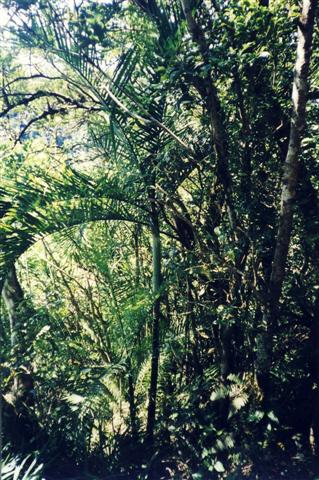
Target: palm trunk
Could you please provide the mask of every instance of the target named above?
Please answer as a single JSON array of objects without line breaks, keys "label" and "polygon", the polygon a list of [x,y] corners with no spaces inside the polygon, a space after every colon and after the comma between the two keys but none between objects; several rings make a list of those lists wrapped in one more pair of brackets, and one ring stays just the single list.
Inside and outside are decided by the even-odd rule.
[{"label": "palm trunk", "polygon": [[141,268],[140,249],[140,240],[141,226],[137,223],[134,227],[133,240],[134,244],[135,258],[135,285],[138,289],[140,285]]},{"label": "palm trunk", "polygon": [[160,350],[160,311],[161,301],[160,294],[162,278],[161,277],[161,242],[159,228],[158,214],[153,207],[152,224],[152,245],[153,267],[153,276],[152,285],[154,298],[153,311],[152,353],[151,366],[151,374],[149,394],[148,414],[146,434],[149,446],[151,450],[153,446],[153,442],[156,414],[156,399],[157,393],[158,373]]},{"label": "palm trunk", "polygon": [[302,132],[305,125],[305,112],[308,89],[308,74],[311,52],[316,0],[303,0],[302,11],[298,27],[297,56],[295,65],[292,98],[292,114],[288,149],[284,165],[282,181],[281,202],[279,222],[269,284],[264,309],[262,323],[257,340],[257,360],[256,364],[257,376],[265,401],[268,401],[270,390],[270,371],[272,362],[273,336],[277,320],[280,299],[285,273],[285,269],[293,224],[293,215],[298,177],[299,163],[298,159],[301,143]]},{"label": "palm trunk", "polygon": [[136,408],[134,392],[134,386],[132,372],[132,366],[130,360],[128,366],[130,370],[129,369],[128,378],[128,394],[129,404],[130,414],[131,432],[133,437],[136,438],[138,432],[137,427]]}]

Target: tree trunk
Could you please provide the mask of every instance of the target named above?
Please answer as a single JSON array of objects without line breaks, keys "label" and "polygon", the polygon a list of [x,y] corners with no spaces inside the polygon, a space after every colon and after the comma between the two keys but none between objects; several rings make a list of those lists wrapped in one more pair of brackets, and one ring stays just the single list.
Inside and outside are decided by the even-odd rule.
[{"label": "tree trunk", "polygon": [[135,224],[134,229],[133,237],[135,256],[135,284],[136,288],[140,288],[141,265],[140,252],[140,241],[141,227],[139,224]]},{"label": "tree trunk", "polygon": [[318,295],[315,302],[314,309],[314,314],[312,320],[310,336],[311,334],[311,366],[312,386],[311,399],[312,397],[313,407],[312,418],[311,422],[313,431],[315,447],[315,452],[316,456],[319,456],[319,295]]},{"label": "tree trunk", "polygon": [[[297,198],[299,207],[302,215],[304,236],[304,244],[305,266],[309,269],[316,275],[319,268],[319,260],[318,256],[319,246],[319,207],[317,195],[305,166],[302,164],[300,170],[301,181],[299,185],[299,189]],[[319,295],[318,292],[313,304],[312,314],[311,317],[309,350],[311,383],[308,394],[313,406],[311,424],[313,431],[315,446],[315,453],[319,457]]]},{"label": "tree trunk", "polygon": [[160,310],[161,302],[160,293],[162,280],[161,273],[161,242],[159,228],[158,214],[153,207],[152,224],[152,246],[153,268],[153,277],[152,284],[154,300],[153,309],[153,320],[152,343],[151,376],[150,382],[149,397],[148,411],[146,435],[149,448],[153,449],[153,442],[156,413],[156,399],[157,393],[158,373],[160,350]]},{"label": "tree trunk", "polygon": [[308,89],[308,75],[312,42],[316,0],[303,0],[301,14],[298,26],[297,55],[294,72],[292,99],[292,113],[288,149],[283,170],[280,213],[279,222],[268,290],[266,296],[262,322],[257,340],[257,360],[256,364],[257,378],[266,402],[269,398],[270,386],[270,372],[272,360],[273,336],[277,321],[279,304],[285,273],[285,269],[292,230],[294,204],[298,179],[298,170],[299,164],[298,159],[301,143],[302,132],[305,124],[305,112]]},{"label": "tree trunk", "polygon": [[[41,437],[41,431],[39,426],[33,415],[30,412],[29,407],[33,405],[34,401],[33,391],[34,387],[33,379],[31,374],[22,372],[17,370],[14,375],[13,384],[10,392],[12,397],[12,405],[5,402],[3,406],[5,407],[7,413],[4,417],[5,422],[4,429],[6,433],[11,440],[13,447],[18,451],[24,451],[24,449],[35,448],[35,442]],[[8,272],[3,285],[2,291],[2,295],[9,319],[10,325],[11,348],[14,361],[12,366],[19,367],[22,362],[25,363],[25,356],[26,346],[23,340],[23,333],[21,330],[23,317],[24,318],[31,313],[27,310],[24,304],[24,294],[18,280],[15,265]]]},{"label": "tree trunk", "polygon": [[[212,78],[210,70],[204,77],[196,77],[196,86],[206,105],[210,123],[212,152],[215,153],[217,161],[217,177],[223,188],[223,194],[227,209],[230,226],[233,231],[236,229],[237,221],[236,214],[233,202],[232,181],[229,169],[227,146],[227,137],[223,122],[221,105],[218,97],[217,90]],[[209,48],[203,31],[201,27],[195,20],[192,13],[193,7],[191,0],[182,0],[182,6],[188,28],[194,42],[198,47],[202,58],[207,68],[210,64]]]},{"label": "tree trunk", "polygon": [[15,266],[13,266],[8,272],[3,286],[2,293],[2,297],[8,314],[10,325],[11,346],[13,350],[24,347],[21,343],[20,324],[21,308],[24,298],[23,292],[17,277]]},{"label": "tree trunk", "polygon": [[196,326],[196,316],[194,310],[194,300],[192,290],[193,287],[191,278],[188,275],[187,280],[187,303],[188,317],[190,324],[192,330],[193,338],[191,346],[192,350],[192,356],[193,360],[194,368],[196,375],[201,376],[203,373],[203,369],[200,362],[199,345],[199,338]]},{"label": "tree trunk", "polygon": [[137,428],[136,409],[135,399],[134,392],[134,386],[132,372],[132,368],[131,361],[129,361],[128,364],[129,371],[128,376],[128,394],[129,404],[130,414],[131,432],[133,437],[136,438],[138,432]]}]

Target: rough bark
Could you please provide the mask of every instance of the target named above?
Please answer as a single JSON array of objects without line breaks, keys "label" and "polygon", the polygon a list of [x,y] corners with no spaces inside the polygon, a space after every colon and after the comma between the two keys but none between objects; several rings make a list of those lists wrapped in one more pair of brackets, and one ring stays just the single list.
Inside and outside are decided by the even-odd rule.
[{"label": "rough bark", "polygon": [[[222,186],[228,213],[229,220],[232,230],[236,229],[237,221],[232,195],[232,181],[229,169],[228,151],[227,144],[227,137],[223,123],[222,115],[222,111],[216,87],[209,71],[204,78],[197,77],[195,82],[199,83],[198,90],[206,104],[210,122],[212,150],[215,153],[217,161],[217,176]],[[193,16],[192,9],[192,4],[190,0],[182,0],[182,7],[186,19],[187,25],[193,41],[198,47],[203,60],[206,66],[210,65],[209,56],[209,48],[203,31],[201,27],[196,21]]]},{"label": "rough bark", "polygon": [[316,0],[303,0],[301,14],[298,26],[297,55],[294,72],[292,95],[292,112],[288,148],[283,169],[280,212],[278,228],[269,284],[264,309],[261,330],[257,339],[257,377],[265,399],[269,396],[270,371],[272,360],[272,348],[274,328],[277,322],[278,311],[283,282],[285,277],[285,269],[293,224],[293,216],[298,178],[299,162],[298,158],[300,150],[302,134],[305,124],[305,115],[308,87],[308,75],[310,60],[316,4]]},{"label": "rough bark", "polygon": [[2,291],[2,295],[4,302],[8,315],[10,324],[11,346],[13,349],[17,347],[20,342],[21,335],[19,335],[20,327],[20,314],[21,306],[23,302],[24,298],[23,292],[17,277],[15,266],[13,266],[7,274],[3,287]]}]

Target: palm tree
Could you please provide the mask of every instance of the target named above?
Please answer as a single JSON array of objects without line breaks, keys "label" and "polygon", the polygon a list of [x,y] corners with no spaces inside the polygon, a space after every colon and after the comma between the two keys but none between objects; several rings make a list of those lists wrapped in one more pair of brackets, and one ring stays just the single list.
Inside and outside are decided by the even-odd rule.
[{"label": "palm tree", "polygon": [[[178,185],[193,168],[193,164],[182,160],[195,154],[183,139],[187,126],[181,125],[177,135],[171,127],[170,108],[165,90],[161,84],[159,71],[175,56],[175,50],[167,48],[177,35],[181,12],[178,8],[159,10],[154,3],[147,14],[157,13],[154,17],[157,37],[153,46],[159,52],[156,60],[147,49],[129,48],[119,56],[113,75],[107,64],[107,57],[98,47],[85,30],[82,20],[83,10],[74,9],[72,22],[67,20],[68,11],[64,8],[59,9],[49,1],[45,7],[32,14],[31,24],[23,15],[20,19],[22,25],[19,29],[20,40],[30,47],[41,47],[56,67],[54,58],[59,58],[66,66],[65,70],[58,67],[59,76],[75,94],[71,97],[41,90],[20,100],[24,104],[38,99],[41,95],[54,98],[61,105],[47,110],[30,121],[28,127],[38,120],[60,112],[68,106],[89,111],[90,132],[96,146],[119,170],[118,175],[125,175],[129,180],[126,185],[111,185],[104,181],[100,185],[74,171],[59,182],[47,178],[45,198],[42,193],[43,185],[39,187],[32,182],[27,187],[23,180],[17,183],[10,195],[15,201],[2,221],[3,239],[3,250],[1,256],[4,272],[8,271],[14,260],[40,236],[87,221],[100,220],[125,220],[148,225],[152,234],[153,270],[153,327],[152,360],[147,427],[147,438],[152,445],[155,422],[157,382],[160,347],[159,343],[160,305],[162,292],[160,218],[165,205],[158,188],[172,195]],[[170,165],[166,161],[167,153],[174,148],[176,161]],[[107,6],[106,23],[115,15],[111,6]],[[111,46],[109,53],[112,60],[116,58]],[[5,112],[18,106],[19,102],[8,107]],[[153,25],[147,25],[150,32],[155,29]],[[132,182],[138,183],[138,187],[132,189]],[[107,120],[101,122],[107,113]]]}]

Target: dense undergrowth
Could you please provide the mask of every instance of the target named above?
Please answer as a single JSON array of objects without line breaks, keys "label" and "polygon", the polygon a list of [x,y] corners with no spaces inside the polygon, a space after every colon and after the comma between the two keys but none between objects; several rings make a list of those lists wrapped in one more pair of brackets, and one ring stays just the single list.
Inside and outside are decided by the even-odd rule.
[{"label": "dense undergrowth", "polygon": [[318,157],[318,23],[315,0],[304,0],[301,6],[293,0],[142,0],[128,1],[1,0],[0,175],[0,360],[4,480],[112,478],[207,480],[214,479],[297,480],[315,479],[319,446],[319,306],[318,263],[319,240]]}]

